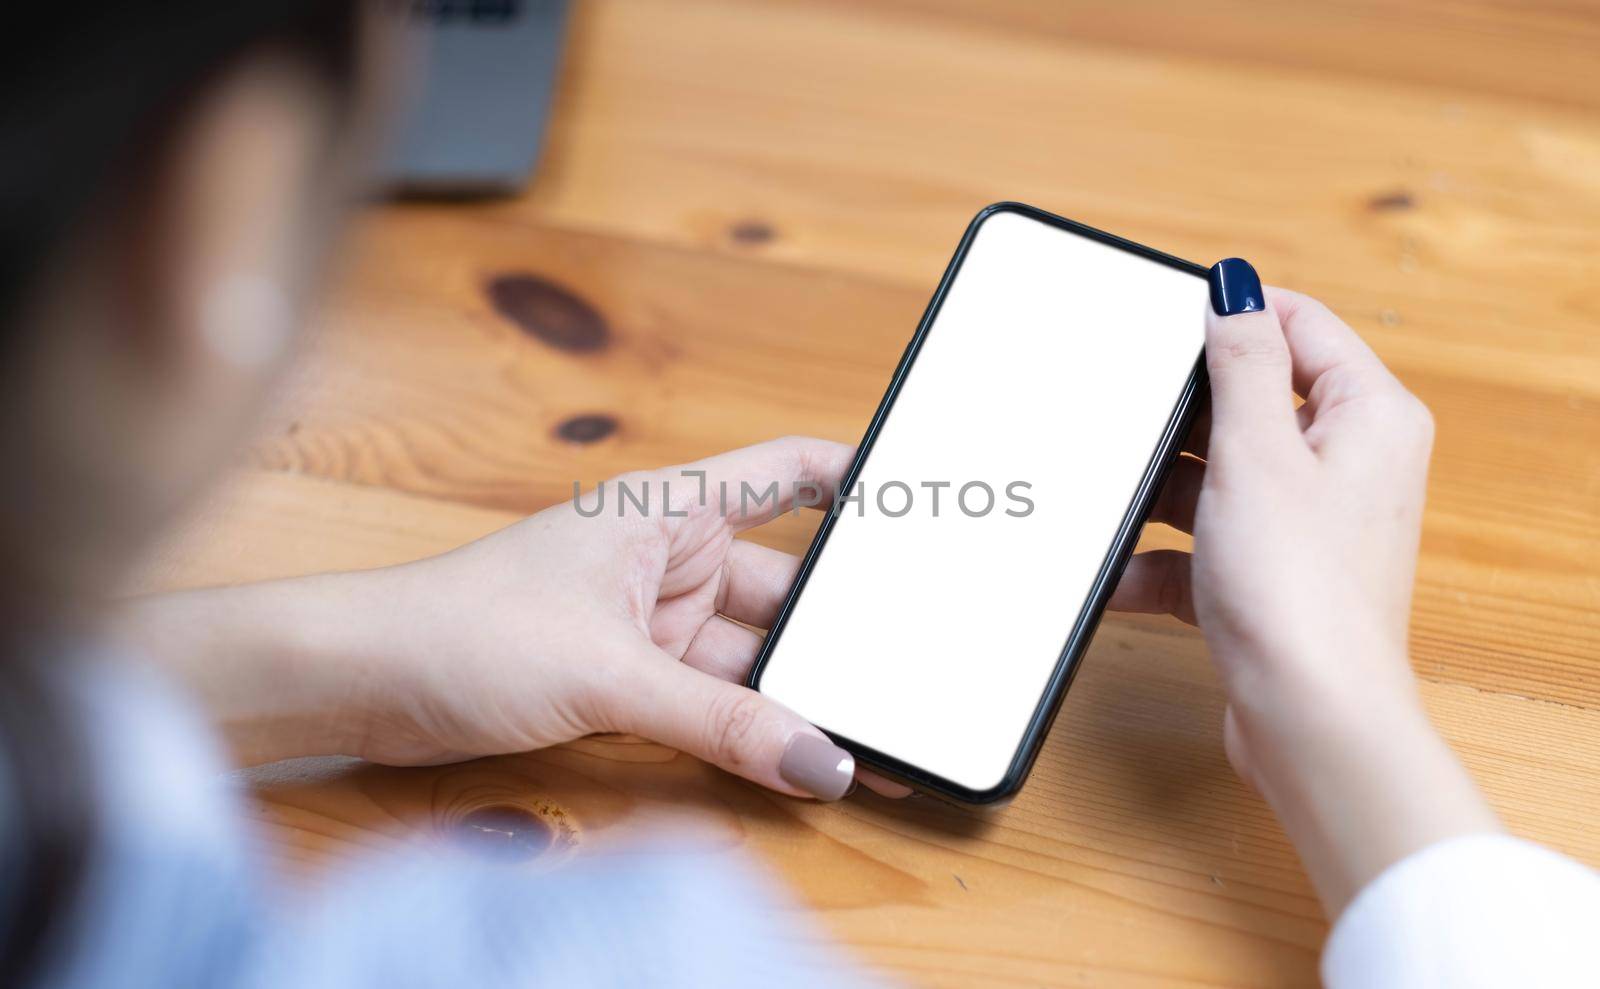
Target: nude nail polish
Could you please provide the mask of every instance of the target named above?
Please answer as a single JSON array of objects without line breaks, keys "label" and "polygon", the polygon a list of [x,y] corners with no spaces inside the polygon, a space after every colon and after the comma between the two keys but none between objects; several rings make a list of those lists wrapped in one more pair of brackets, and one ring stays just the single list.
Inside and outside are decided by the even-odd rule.
[{"label": "nude nail polish", "polygon": [[854,759],[849,753],[824,738],[799,732],[791,738],[780,760],[779,775],[785,782],[822,800],[838,800],[846,794],[854,780]]},{"label": "nude nail polish", "polygon": [[1265,299],[1260,278],[1251,263],[1239,258],[1229,258],[1218,262],[1210,269],[1209,276],[1210,298],[1213,310],[1218,316],[1229,316],[1265,310]]}]

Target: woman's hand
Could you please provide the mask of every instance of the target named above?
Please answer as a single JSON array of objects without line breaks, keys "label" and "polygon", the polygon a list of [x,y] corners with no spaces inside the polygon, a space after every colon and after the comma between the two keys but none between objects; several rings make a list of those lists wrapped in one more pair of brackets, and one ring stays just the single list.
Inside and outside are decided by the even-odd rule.
[{"label": "woman's hand", "polygon": [[[172,596],[139,605],[130,624],[155,653],[192,655],[184,676],[198,685],[244,760],[255,761],[332,751],[390,764],[424,764],[543,748],[596,732],[631,732],[662,742],[783,793],[833,799],[843,796],[855,778],[854,759],[793,712],[741,685],[768,627],[798,570],[798,558],[733,536],[800,504],[823,504],[850,463],[853,447],[816,439],[789,437],[679,467],[631,474],[605,483],[599,514],[594,491],[444,555],[397,567]],[[892,796],[908,790],[863,771],[869,785]],[[624,486],[633,497],[619,511]]]},{"label": "woman's hand", "polygon": [[1198,427],[1189,448],[1202,459],[1182,458],[1168,481],[1155,517],[1194,534],[1194,554],[1158,550],[1133,558],[1110,605],[1121,610],[1170,612],[1202,628],[1230,702],[1224,727],[1227,752],[1235,767],[1277,810],[1332,915],[1386,865],[1443,837],[1499,825],[1423,713],[1408,659],[1407,629],[1433,425],[1429,414],[1346,324],[1309,297],[1277,289],[1264,293],[1249,266],[1236,260],[1230,274],[1245,278],[1222,297],[1254,296],[1254,311],[1207,315],[1207,356],[1212,398],[1209,422]]}]

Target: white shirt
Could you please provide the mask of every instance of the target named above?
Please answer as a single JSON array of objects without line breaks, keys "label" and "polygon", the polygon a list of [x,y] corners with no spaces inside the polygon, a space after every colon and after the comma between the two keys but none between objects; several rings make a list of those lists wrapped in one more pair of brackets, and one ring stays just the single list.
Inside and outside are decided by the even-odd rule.
[{"label": "white shirt", "polygon": [[1390,866],[1355,897],[1333,928],[1322,955],[1321,975],[1328,989],[1423,989],[1427,987],[1600,988],[1600,876],[1577,862],[1529,842],[1496,833],[1460,837],[1434,844]]}]

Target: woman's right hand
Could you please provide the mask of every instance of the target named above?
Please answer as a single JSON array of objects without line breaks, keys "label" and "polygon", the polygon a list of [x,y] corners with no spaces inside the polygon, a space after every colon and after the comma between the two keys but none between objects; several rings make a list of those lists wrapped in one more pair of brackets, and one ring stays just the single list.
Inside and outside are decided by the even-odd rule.
[{"label": "woman's right hand", "polygon": [[1498,829],[1497,820],[1423,713],[1408,659],[1407,630],[1433,426],[1430,415],[1347,325],[1314,299],[1275,288],[1264,293],[1247,263],[1231,261],[1225,287],[1213,268],[1213,297],[1225,312],[1208,312],[1206,338],[1212,409],[1189,445],[1202,459],[1181,459],[1168,481],[1155,517],[1194,533],[1194,554],[1157,550],[1133,558],[1110,606],[1121,610],[1170,612],[1200,624],[1229,700],[1223,735],[1232,765],[1271,803],[1298,848],[1331,916],[1390,863],[1447,836]]}]

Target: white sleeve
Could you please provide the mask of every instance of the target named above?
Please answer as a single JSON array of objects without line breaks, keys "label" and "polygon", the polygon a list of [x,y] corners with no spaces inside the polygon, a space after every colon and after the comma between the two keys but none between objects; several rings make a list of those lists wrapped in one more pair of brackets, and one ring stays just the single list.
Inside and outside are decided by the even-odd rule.
[{"label": "white sleeve", "polygon": [[1581,864],[1532,843],[1503,835],[1485,834],[1450,839],[1424,849],[1389,867],[1358,894],[1335,924],[1322,954],[1321,971],[1327,989],[1386,989],[1402,987],[1600,987],[1600,876]]}]

